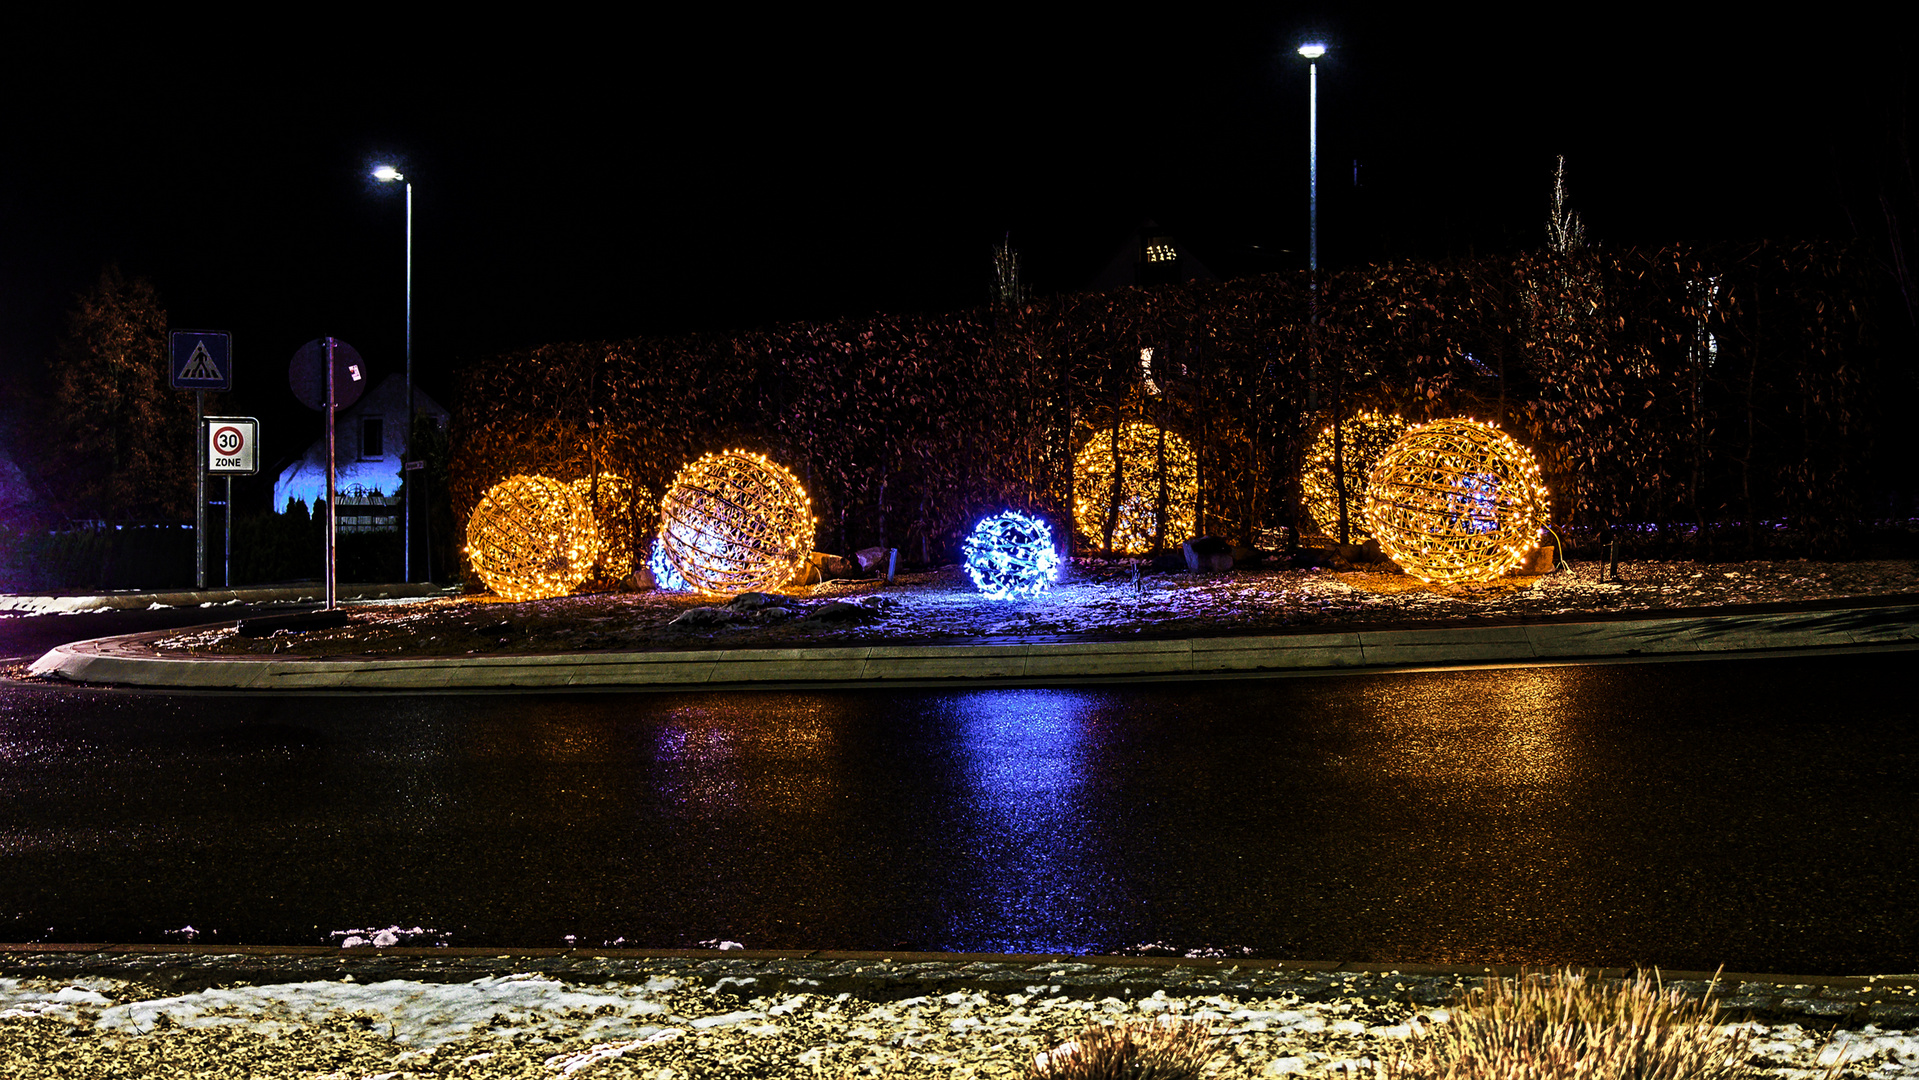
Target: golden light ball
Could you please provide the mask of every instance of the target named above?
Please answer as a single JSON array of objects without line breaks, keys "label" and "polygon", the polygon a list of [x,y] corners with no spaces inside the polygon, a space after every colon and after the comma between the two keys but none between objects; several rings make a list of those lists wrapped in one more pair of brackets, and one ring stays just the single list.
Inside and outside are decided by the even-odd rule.
[{"label": "golden light ball", "polygon": [[[1408,425],[1400,415],[1367,410],[1339,423],[1347,508],[1348,534],[1350,543],[1362,544],[1369,535],[1364,527],[1363,506],[1369,475],[1383,453],[1406,431]],[[1338,538],[1339,507],[1335,468],[1334,426],[1329,424],[1319,432],[1307,451],[1301,476],[1302,493],[1307,511],[1321,534]]]},{"label": "golden light ball", "polygon": [[[1190,444],[1178,434],[1147,423],[1131,422],[1120,425],[1117,434],[1119,454],[1118,505],[1112,536],[1112,552],[1119,554],[1144,554],[1153,550],[1156,535],[1168,546],[1175,546],[1194,535],[1198,494],[1198,462]],[[1075,459],[1075,523],[1083,536],[1103,543],[1115,496],[1114,456],[1115,432],[1109,428],[1095,434]],[[1164,454],[1166,507],[1164,521],[1159,520],[1161,448]]]},{"label": "golden light ball", "polygon": [[1414,577],[1437,583],[1492,580],[1514,568],[1532,551],[1549,519],[1550,501],[1532,453],[1494,425],[1466,419],[1446,419],[1409,429],[1382,454],[1370,475],[1363,507],[1367,527],[1387,555]]},{"label": "golden light ball", "polygon": [[708,593],[729,594],[782,587],[808,564],[816,524],[805,489],[791,472],[761,455],[734,450],[709,454],[682,468],[662,499],[658,535],[663,556],[691,587]]},{"label": "golden light ball", "polygon": [[476,573],[490,590],[506,600],[520,601],[569,595],[590,577],[599,552],[599,537],[592,510],[566,483],[543,476],[514,475],[487,490],[467,522],[465,553]]},{"label": "golden light ball", "polygon": [[624,476],[602,471],[596,479],[590,476],[574,480],[569,485],[575,495],[592,508],[599,537],[599,554],[594,567],[595,575],[603,579],[617,581],[631,575],[635,564],[635,513],[650,497],[645,488],[636,488]]}]

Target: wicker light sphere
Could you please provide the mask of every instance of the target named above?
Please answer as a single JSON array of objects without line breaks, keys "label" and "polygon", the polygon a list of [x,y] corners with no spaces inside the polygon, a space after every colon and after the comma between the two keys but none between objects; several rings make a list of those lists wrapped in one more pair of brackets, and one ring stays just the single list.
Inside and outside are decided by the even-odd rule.
[{"label": "wicker light sphere", "polygon": [[665,559],[688,585],[705,593],[727,594],[784,586],[805,566],[810,556],[815,525],[808,496],[797,479],[787,470],[763,456],[742,451],[711,453],[683,467],[662,499],[658,534]]},{"label": "wicker light sphere", "polygon": [[543,476],[514,475],[487,490],[467,522],[465,554],[484,584],[503,599],[519,601],[568,595],[591,575],[599,550],[599,537],[592,510],[566,483]]},{"label": "wicker light sphere", "polygon": [[635,557],[633,512],[650,494],[643,488],[637,489],[621,475],[603,472],[598,475],[596,486],[593,476],[573,480],[570,486],[575,495],[593,510],[600,543],[595,570],[603,579],[622,580],[633,572]]},{"label": "wicker light sphere", "polygon": [[[1142,554],[1153,550],[1159,502],[1159,454],[1163,434],[1167,499],[1163,539],[1174,546],[1194,534],[1198,489],[1198,461],[1188,442],[1177,434],[1142,422],[1130,422],[1119,426],[1118,440],[1121,469],[1120,502],[1112,539],[1112,551],[1122,554]],[[1075,523],[1084,536],[1103,541],[1113,495],[1114,431],[1107,429],[1096,433],[1075,459]]]},{"label": "wicker light sphere", "polygon": [[[1367,411],[1340,422],[1349,542],[1362,543],[1367,537],[1362,510],[1369,475],[1382,454],[1406,431],[1408,425],[1400,415]],[[1319,433],[1307,451],[1301,476],[1302,494],[1309,513],[1321,534],[1336,537],[1339,519],[1338,486],[1335,474],[1334,426],[1330,424]]]},{"label": "wicker light sphere", "polygon": [[1006,511],[980,521],[962,545],[967,572],[977,587],[990,599],[1020,599],[1044,593],[1058,578],[1060,563],[1050,529],[1042,520],[1012,511]]},{"label": "wicker light sphere", "polygon": [[1427,582],[1490,581],[1517,566],[1535,545],[1549,514],[1549,495],[1540,480],[1538,467],[1531,453],[1493,425],[1466,419],[1449,419],[1411,428],[1382,454],[1370,477],[1363,509],[1368,529],[1389,556],[1409,573]]}]

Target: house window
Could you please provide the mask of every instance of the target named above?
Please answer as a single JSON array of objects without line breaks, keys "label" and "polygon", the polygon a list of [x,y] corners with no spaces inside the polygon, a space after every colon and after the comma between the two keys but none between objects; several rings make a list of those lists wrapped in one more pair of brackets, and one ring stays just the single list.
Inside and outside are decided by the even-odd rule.
[{"label": "house window", "polygon": [[1145,250],[1147,262],[1152,263],[1172,262],[1176,260],[1177,256],[1171,237],[1159,236],[1148,239]]},{"label": "house window", "polygon": [[383,434],[383,417],[362,417],[361,460],[378,460],[384,457]]}]

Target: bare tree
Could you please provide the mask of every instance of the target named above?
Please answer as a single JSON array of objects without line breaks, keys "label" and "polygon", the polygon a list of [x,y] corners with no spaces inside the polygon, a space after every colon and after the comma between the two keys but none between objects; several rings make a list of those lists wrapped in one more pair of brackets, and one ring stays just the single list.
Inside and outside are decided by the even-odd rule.
[{"label": "bare tree", "polygon": [[995,279],[992,295],[993,301],[1001,303],[1022,304],[1027,300],[1028,292],[1021,279],[1022,263],[1020,255],[1010,244],[1010,231],[994,249],[994,265]]},{"label": "bare tree", "polygon": [[1558,155],[1556,164],[1547,227],[1550,247],[1559,254],[1565,255],[1585,246],[1585,232],[1583,224],[1577,213],[1566,206],[1565,155]]}]

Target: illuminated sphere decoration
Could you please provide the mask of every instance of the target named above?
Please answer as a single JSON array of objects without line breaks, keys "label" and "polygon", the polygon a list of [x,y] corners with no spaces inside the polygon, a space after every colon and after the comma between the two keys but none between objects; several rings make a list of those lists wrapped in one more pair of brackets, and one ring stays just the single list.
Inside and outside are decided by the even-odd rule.
[{"label": "illuminated sphere decoration", "polygon": [[551,598],[570,594],[590,577],[599,552],[599,536],[591,507],[566,483],[543,476],[514,475],[487,490],[467,522],[465,554],[485,586],[504,599],[515,601]]},{"label": "illuminated sphere decoration", "polygon": [[1371,474],[1363,507],[1368,529],[1387,555],[1413,576],[1436,583],[1492,580],[1517,566],[1531,552],[1548,520],[1550,501],[1532,454],[1495,426],[1467,419],[1447,419],[1412,428],[1385,450]]},{"label": "illuminated sphere decoration", "polygon": [[[1118,511],[1112,535],[1112,552],[1120,554],[1143,554],[1153,550],[1156,534],[1173,547],[1194,535],[1198,490],[1198,461],[1189,444],[1180,435],[1143,422],[1129,422],[1119,426],[1120,486]],[[1114,430],[1106,429],[1096,433],[1075,458],[1075,524],[1085,537],[1103,542],[1114,495]],[[1163,434],[1166,490],[1166,510],[1163,531],[1157,527],[1160,492],[1159,462]]]},{"label": "illuminated sphere decoration", "polygon": [[616,581],[628,577],[634,569],[635,553],[633,515],[636,505],[647,498],[645,489],[636,490],[622,475],[603,472],[598,475],[596,498],[594,480],[591,476],[574,480],[570,486],[575,495],[592,508],[600,541],[598,557],[595,568],[600,577]]},{"label": "illuminated sphere decoration", "polygon": [[988,599],[1021,599],[1042,594],[1059,578],[1060,562],[1049,527],[1041,520],[1013,511],[1006,511],[980,521],[964,542],[963,552],[967,573]]},{"label": "illuminated sphere decoration", "polygon": [[704,593],[727,594],[778,588],[792,580],[809,562],[816,523],[806,491],[788,470],[762,456],[741,450],[708,454],[682,468],[662,499],[658,534],[665,559],[689,586]]},{"label": "illuminated sphere decoration", "polygon": [[691,586],[680,576],[677,570],[665,556],[664,547],[659,538],[655,537],[652,543],[647,565],[653,576],[656,588],[663,591],[678,592],[686,592],[691,590]]},{"label": "illuminated sphere decoration", "polygon": [[[1368,479],[1380,456],[1408,429],[1405,420],[1397,415],[1366,411],[1339,423],[1347,506],[1348,534],[1351,544],[1363,543],[1367,537],[1362,511]],[[1301,476],[1302,494],[1309,514],[1322,534],[1336,538],[1339,519],[1338,490],[1335,471],[1334,427],[1330,424],[1320,431],[1307,451]]]}]

